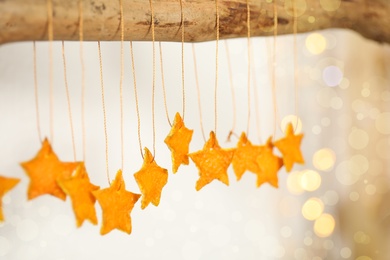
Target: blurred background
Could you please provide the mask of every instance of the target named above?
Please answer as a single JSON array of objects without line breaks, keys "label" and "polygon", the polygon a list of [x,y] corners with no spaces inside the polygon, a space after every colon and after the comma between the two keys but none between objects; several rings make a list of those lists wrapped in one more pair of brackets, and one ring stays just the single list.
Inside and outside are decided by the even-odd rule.
[{"label": "blurred background", "polygon": [[[163,141],[170,128],[164,109],[158,48],[156,42],[156,126],[156,163],[169,170],[169,178],[158,207],[150,206],[142,211],[138,202],[131,213],[133,229],[131,235],[115,230],[104,236],[99,235],[100,227],[86,223],[77,229],[69,197],[66,202],[50,196],[41,196],[31,201],[27,200],[28,179],[19,164],[34,157],[40,146],[36,121],[33,64],[33,44],[29,42],[0,45],[0,174],[20,178],[21,182],[2,199],[5,222],[0,223],[0,259],[186,259],[297,259],[301,260],[342,259],[374,260],[390,258],[388,246],[390,230],[389,180],[390,142],[390,48],[365,39],[349,31],[327,30],[296,36],[298,51],[294,53],[294,36],[279,36],[276,43],[276,104],[272,97],[273,38],[251,38],[251,110],[249,138],[255,144],[264,144],[276,125],[276,139],[284,137],[282,130],[287,122],[298,122],[297,131],[304,134],[302,148],[306,165],[295,165],[291,173],[280,170],[278,190],[266,184],[256,189],[256,176],[248,171],[238,183],[233,172],[229,167],[230,187],[215,181],[197,192],[194,187],[199,174],[193,163],[188,166],[181,166],[177,174],[172,174],[170,153]],[[246,131],[248,123],[247,95],[248,77],[247,39],[228,40],[236,107],[232,101],[225,41],[219,41],[218,129],[217,137],[222,147],[234,147],[238,140],[234,135],[227,141],[236,114],[235,134]],[[85,163],[92,183],[106,189],[105,144],[97,42],[84,42],[84,51],[86,86],[85,110],[86,140]],[[109,171],[112,179],[121,166],[120,113],[120,43],[102,42],[103,72],[108,130]],[[128,191],[140,192],[132,174],[142,166],[137,133],[137,121],[129,47],[125,41],[124,111],[124,176]],[[65,88],[60,41],[53,44],[54,105],[54,129],[53,148],[62,161],[73,161],[71,134]],[[151,42],[134,42],[135,66],[140,108],[142,145],[153,149],[152,98],[153,55]],[[215,42],[195,44],[205,137],[214,127]],[[78,42],[65,42],[65,50],[78,161],[82,160],[81,71]],[[162,43],[165,81],[169,116],[172,121],[175,114],[182,111],[181,70],[181,43]],[[192,48],[191,44],[184,44],[186,103],[185,120],[187,127],[195,130],[189,151],[198,151],[204,144],[200,124]],[[43,135],[50,136],[49,103],[49,43],[37,43],[38,104]],[[101,207],[96,203],[99,225],[101,221]],[[274,105],[278,110],[278,116],[273,115]],[[294,54],[298,65],[294,68]],[[298,84],[294,86],[294,74]]]}]

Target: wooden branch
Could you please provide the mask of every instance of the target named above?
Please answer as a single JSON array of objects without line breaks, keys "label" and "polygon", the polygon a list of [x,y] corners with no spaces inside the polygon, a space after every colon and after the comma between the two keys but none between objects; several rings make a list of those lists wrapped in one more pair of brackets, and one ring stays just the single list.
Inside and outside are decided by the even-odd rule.
[{"label": "wooden branch", "polygon": [[[370,39],[380,42],[390,43],[390,0],[275,0],[277,5],[278,15],[278,34],[291,34],[293,30],[293,3],[296,1],[297,11],[298,32],[305,32],[330,28],[344,28],[353,30]],[[0,43],[35,40],[39,41],[48,39],[47,6],[47,0],[0,0]],[[120,0],[83,0],[84,40],[120,41]],[[185,20],[185,41],[194,42],[214,40],[216,36],[215,29],[216,19],[215,0],[183,0],[183,9]],[[151,41],[151,14],[148,0],[123,0],[125,31],[125,40],[142,41]],[[180,6],[180,0],[153,0],[155,15],[155,35],[157,41],[181,41],[180,24],[181,19]],[[79,11],[78,0],[53,0],[53,24],[55,40],[78,40]],[[219,0],[220,26],[220,39],[227,38],[246,37],[247,33],[246,20],[246,0]],[[251,36],[264,36],[273,35],[273,2],[266,0],[249,0],[251,12]]]}]

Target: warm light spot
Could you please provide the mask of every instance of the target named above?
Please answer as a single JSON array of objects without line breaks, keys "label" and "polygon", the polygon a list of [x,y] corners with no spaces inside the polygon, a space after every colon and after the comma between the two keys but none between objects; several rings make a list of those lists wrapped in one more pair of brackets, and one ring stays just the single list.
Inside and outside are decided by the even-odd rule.
[{"label": "warm light spot", "polygon": [[345,78],[343,78],[340,83],[339,86],[341,89],[347,89],[349,87],[350,83],[349,79]]},{"label": "warm light spot", "polygon": [[372,258],[367,256],[359,256],[359,257],[355,259],[357,260],[372,260]]},{"label": "warm light spot", "polygon": [[292,123],[295,135],[301,133],[302,129],[302,123],[300,119],[300,118],[295,115],[288,115],[284,117],[281,122],[281,129],[285,132],[287,124],[290,123]]},{"label": "warm light spot", "polygon": [[336,158],[335,154],[332,149],[326,148],[325,148],[318,150],[313,156],[313,164],[316,169],[323,171],[327,171],[331,170],[334,166]]},{"label": "warm light spot", "polygon": [[362,231],[359,231],[354,234],[354,240],[356,243],[363,244],[368,244],[372,241],[371,240],[370,236],[366,234],[366,233]]},{"label": "warm light spot", "polygon": [[364,130],[355,128],[350,133],[348,137],[348,141],[350,146],[355,149],[359,150],[363,149],[367,146],[369,141],[369,137],[367,133]]},{"label": "warm light spot", "polygon": [[381,97],[382,101],[389,102],[390,100],[390,91],[386,90],[381,93]]},{"label": "warm light spot", "polygon": [[379,116],[380,112],[380,110],[376,108],[371,108],[369,112],[369,115],[371,119],[375,119]]},{"label": "warm light spot", "polygon": [[383,134],[390,134],[390,112],[380,113],[376,118],[375,123],[376,128],[378,131],[379,132]]},{"label": "warm light spot", "polygon": [[310,23],[314,23],[316,20],[317,19],[313,16],[309,16],[308,18],[308,22]]},{"label": "warm light spot", "polygon": [[318,135],[322,132],[322,128],[318,125],[314,125],[312,128],[312,130],[313,134]]},{"label": "warm light spot", "polygon": [[322,8],[326,11],[331,12],[335,11],[339,8],[341,4],[341,0],[320,0],[320,4]]},{"label": "warm light spot", "polygon": [[322,200],[326,205],[333,206],[337,204],[339,200],[339,196],[337,192],[333,190],[330,190],[326,192],[322,198]]},{"label": "warm light spot", "polygon": [[359,200],[360,196],[359,193],[355,192],[351,192],[349,195],[350,200],[355,202]]},{"label": "warm light spot", "polygon": [[328,214],[323,214],[315,221],[314,226],[314,231],[317,236],[322,237],[326,237],[330,236],[333,232],[335,227],[335,221],[332,215]]},{"label": "warm light spot", "polygon": [[333,97],[330,101],[330,105],[332,108],[337,110],[342,108],[343,104],[343,100],[339,97]]},{"label": "warm light spot", "polygon": [[292,229],[288,226],[284,226],[283,228],[282,226],[280,233],[281,231],[281,236],[285,238],[287,238],[291,237],[292,233]]},{"label": "warm light spot", "polygon": [[351,185],[357,182],[362,175],[366,173],[369,167],[369,163],[368,159],[364,156],[359,154],[353,156],[348,160],[341,162],[337,167],[335,171],[335,174],[338,181],[344,185]]},{"label": "warm light spot", "polygon": [[368,159],[364,156],[360,154],[359,154],[352,156],[349,161],[349,162],[355,166],[351,166],[354,167],[356,174],[361,175],[362,175],[367,172],[367,171],[369,168],[369,163]]},{"label": "warm light spot", "polygon": [[390,138],[384,138],[379,140],[378,139],[376,146],[376,151],[379,157],[386,160],[390,160],[390,151],[389,153],[390,145]]},{"label": "warm light spot", "polygon": [[320,187],[321,183],[321,176],[316,171],[310,170],[307,170],[303,171],[300,179],[302,188],[307,191],[314,191],[318,189]]},{"label": "warm light spot", "polygon": [[365,88],[361,90],[361,95],[364,97],[369,97],[371,93],[370,89],[366,88]]},{"label": "warm light spot", "polygon": [[[285,10],[289,15],[293,17],[294,16],[298,17],[305,13],[307,6],[306,0],[285,0]],[[295,13],[294,11],[295,8]]]},{"label": "warm light spot", "polygon": [[315,55],[321,54],[326,49],[327,43],[325,38],[322,34],[318,33],[311,33],[306,39],[306,43],[305,41],[306,47],[309,52]]},{"label": "warm light spot", "polygon": [[331,65],[324,68],[322,75],[322,77],[326,85],[330,87],[334,87],[338,86],[341,82],[343,78],[343,73],[339,67]]},{"label": "warm light spot", "polygon": [[375,186],[376,185],[370,184],[366,186],[365,190],[368,195],[373,195],[375,194],[377,190]]},{"label": "warm light spot", "polygon": [[316,198],[309,198],[304,204],[302,208],[302,215],[308,220],[315,220],[320,217],[323,212],[324,208],[324,204],[323,203],[320,199]]},{"label": "warm light spot", "polygon": [[331,124],[331,120],[327,117],[325,117],[321,119],[321,124],[325,127],[329,126]]},{"label": "warm light spot", "polygon": [[301,186],[301,179],[302,173],[298,171],[294,171],[289,174],[287,178],[287,187],[290,192],[291,193],[297,195],[298,195],[304,192],[303,188]]},{"label": "warm light spot", "polygon": [[352,254],[351,249],[347,247],[343,247],[340,251],[341,258],[342,257],[346,259],[350,258],[350,257]]},{"label": "warm light spot", "polygon": [[303,243],[307,246],[311,246],[313,243],[313,239],[310,237],[305,237],[303,242],[305,242]]}]

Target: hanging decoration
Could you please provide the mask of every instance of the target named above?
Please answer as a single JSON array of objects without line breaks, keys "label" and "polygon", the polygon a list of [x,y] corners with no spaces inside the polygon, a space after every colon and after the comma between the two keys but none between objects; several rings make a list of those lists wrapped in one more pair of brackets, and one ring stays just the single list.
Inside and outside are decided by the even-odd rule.
[{"label": "hanging decoration", "polygon": [[70,178],[73,172],[79,163],[75,162],[64,162],[60,161],[54,152],[48,140],[46,138],[42,144],[41,148],[35,157],[29,161],[21,163],[21,165],[30,179],[30,182],[28,190],[28,199],[30,200],[45,194],[49,194],[62,200],[66,200],[66,194],[58,184],[57,180]]},{"label": "hanging decoration", "polygon": [[267,142],[262,151],[257,158],[256,161],[260,169],[259,173],[257,175],[257,187],[260,187],[263,183],[268,182],[273,186],[277,188],[278,186],[278,178],[277,174],[279,170],[283,165],[282,159],[273,153],[273,149],[272,138],[270,137]]},{"label": "hanging decoration", "polygon": [[85,166],[83,162],[78,164],[78,165],[74,173],[70,178],[66,179],[58,179],[58,183],[62,190],[71,198],[73,210],[75,214],[77,227],[80,227],[85,220],[89,220],[92,224],[97,225],[97,220],[95,206],[96,199],[93,195],[93,192],[99,190],[100,187],[92,184],[86,171]]},{"label": "hanging decoration", "polygon": [[264,149],[262,146],[257,145],[253,145],[247,138],[247,137],[244,131],[241,135],[236,147],[234,151],[234,155],[232,161],[232,166],[237,179],[240,180],[243,175],[247,170],[258,175],[261,173],[259,164],[257,162],[257,157],[261,154]]},{"label": "hanging decoration", "polygon": [[300,149],[300,145],[304,134],[300,134],[296,135],[294,133],[293,125],[290,123],[287,125],[285,133],[286,135],[285,137],[275,142],[274,145],[279,149],[283,156],[283,163],[285,167],[287,172],[290,172],[292,168],[294,163],[299,163],[303,164],[304,163],[304,159]]},{"label": "hanging decoration", "polygon": [[171,151],[172,155],[171,154],[172,160],[172,170],[175,174],[181,164],[189,165],[189,159],[188,155],[189,151],[189,146],[193,134],[193,130],[188,129],[185,125],[179,113],[176,113],[172,127],[170,132],[164,141],[167,145]]},{"label": "hanging decoration", "polygon": [[130,214],[135,204],[141,195],[130,192],[125,189],[125,183],[122,176],[122,172],[123,171],[119,170],[116,175],[115,180],[111,184],[109,188],[107,188],[95,191],[93,193],[101,207],[103,212],[103,220],[102,226],[100,232],[101,235],[104,235],[115,229],[118,229],[127,233],[130,234],[132,230],[132,226]]},{"label": "hanging decoration", "polygon": [[2,176],[0,176],[0,222],[4,221],[4,217],[2,209],[2,199],[4,195],[15,187],[20,181],[21,180],[17,178],[13,178]]},{"label": "hanging decoration", "polygon": [[[99,40],[98,45],[100,72],[100,80],[104,125],[106,172],[108,187],[103,189],[91,183],[84,161],[78,162],[76,156],[76,149],[66,69],[64,42],[62,42],[65,87],[67,99],[74,156],[74,162],[61,162],[53,150],[47,138],[43,140],[41,148],[33,159],[20,164],[30,180],[26,198],[30,200],[43,195],[50,195],[63,200],[70,196],[77,227],[81,227],[86,220],[96,226],[98,223],[95,207],[96,200],[102,209],[102,221],[100,234],[104,235],[116,229],[128,234],[132,232],[131,212],[141,197],[141,209],[145,209],[151,202],[155,206],[159,206],[164,187],[168,184],[168,170],[158,165],[156,161],[155,93],[155,23],[155,19],[152,0],[149,0],[151,11],[151,30],[153,42],[152,114],[153,134],[153,152],[142,146],[140,117],[132,42],[130,42],[130,50],[138,128],[138,141],[143,162],[142,167],[132,175],[139,188],[140,194],[127,191],[122,173],[124,162],[124,124],[123,101],[124,63],[124,22],[122,0],[120,0],[121,51],[120,96],[120,107],[121,169],[117,171],[115,179],[111,181],[109,171],[108,137],[101,48]],[[216,16],[216,43],[214,101],[214,130],[210,132],[208,141],[204,135],[195,50],[194,45],[192,46],[200,116],[200,124],[204,141],[203,149],[190,153],[190,145],[194,131],[186,127],[184,121],[186,105],[184,78],[184,29],[185,21],[182,0],[180,0],[182,44],[181,54],[182,68],[182,95],[183,107],[182,114],[176,113],[172,125],[169,119],[164,81],[161,42],[160,46],[160,60],[165,110],[168,122],[171,128],[164,141],[171,153],[172,172],[177,173],[181,165],[188,165],[191,159],[198,170],[199,177],[194,188],[198,191],[216,179],[229,187],[228,171],[230,164],[238,181],[248,170],[257,176],[256,187],[268,182],[273,187],[278,187],[278,174],[283,165],[288,173],[296,163],[303,164],[304,160],[300,147],[304,134],[295,134],[292,123],[287,124],[284,137],[275,141],[276,127],[273,134],[264,145],[254,145],[248,137],[251,109],[251,83],[250,4],[247,0],[248,60],[248,114],[247,131],[242,133],[235,148],[222,148],[217,139],[218,109],[217,105],[218,83],[219,17],[218,0],[215,0]],[[0,221],[4,220],[1,201],[2,197],[18,183],[19,179],[0,176]],[[226,48],[229,65],[229,73],[233,102],[233,126],[228,138],[235,134],[236,120],[236,107],[228,46],[226,42]],[[41,139],[38,103],[37,86],[36,49],[34,42],[34,83],[38,134]],[[85,96],[84,67],[82,71],[82,126],[83,160],[85,160],[85,139],[84,100]],[[47,0],[49,27],[49,51],[51,60],[53,33],[52,0]],[[80,16],[79,20],[80,52],[82,67],[84,66],[82,49],[83,33],[82,0],[79,0]],[[52,79],[50,79],[50,141],[53,137]],[[275,125],[277,108],[275,86],[275,68],[273,68],[272,92],[273,94]],[[281,158],[274,152],[275,147],[282,154]],[[277,14],[275,8],[275,29],[277,28]],[[53,67],[49,73],[51,78]]]},{"label": "hanging decoration", "polygon": [[163,187],[167,184],[168,180],[168,174],[167,170],[157,165],[150,151],[145,146],[144,153],[144,161],[142,167],[139,171],[134,174],[136,180],[142,194],[142,199],[141,208],[144,209],[151,203],[156,206],[158,206],[160,201],[161,194]]},{"label": "hanging decoration", "polygon": [[199,171],[199,178],[196,184],[196,190],[198,191],[206,185],[216,179],[229,186],[229,181],[228,177],[227,170],[231,162],[233,157],[234,151],[233,149],[224,149],[219,146],[215,133],[212,131],[210,134],[209,140],[206,142],[202,150],[189,154],[189,156],[195,164]]}]

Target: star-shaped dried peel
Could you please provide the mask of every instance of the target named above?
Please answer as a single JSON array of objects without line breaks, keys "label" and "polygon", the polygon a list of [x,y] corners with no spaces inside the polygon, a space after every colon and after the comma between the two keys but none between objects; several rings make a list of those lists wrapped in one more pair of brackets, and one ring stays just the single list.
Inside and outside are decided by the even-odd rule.
[{"label": "star-shaped dried peel", "polygon": [[2,176],[0,176],[0,221],[4,221],[4,218],[2,210],[2,197],[15,186],[19,183],[20,179],[14,178],[10,178]]},{"label": "star-shaped dried peel", "polygon": [[138,200],[140,198],[140,194],[136,194],[128,191],[125,188],[125,183],[123,179],[122,172],[123,171],[119,170],[116,175],[115,180],[111,183],[110,187],[92,192],[96,198],[102,209],[103,219],[102,227],[99,234],[104,235],[115,229],[117,229],[129,234],[131,233],[132,229],[131,219],[130,214],[135,204]]},{"label": "star-shaped dried peel", "polygon": [[66,199],[66,195],[57,182],[58,179],[64,179],[69,178],[79,163],[77,162],[61,162],[53,151],[49,141],[45,139],[40,150],[37,154],[36,157],[29,161],[21,163],[21,165],[30,179],[30,182],[28,190],[28,199],[31,200],[41,195],[48,194],[52,195],[60,199],[64,200]]},{"label": "star-shaped dried peel", "polygon": [[198,168],[200,177],[196,184],[196,190],[199,191],[203,187],[211,182],[216,179],[229,186],[229,181],[227,173],[227,170],[232,160],[234,152],[234,149],[224,149],[220,147],[217,140],[214,132],[212,130],[209,140],[205,144],[202,150],[189,154],[189,156]]},{"label": "star-shaped dried peel", "polygon": [[141,208],[144,209],[148,206],[150,202],[157,207],[159,205],[161,194],[163,188],[166,184],[168,180],[168,171],[165,169],[157,165],[154,158],[146,146],[144,149],[144,159],[142,167],[139,171],[134,174],[135,179],[140,189],[142,196]]},{"label": "star-shaped dried peel", "polygon": [[248,170],[254,173],[259,173],[260,169],[256,161],[256,157],[257,158],[264,148],[263,146],[257,146],[252,144],[247,138],[246,134],[243,132],[241,135],[236,147],[232,161],[233,169],[238,181],[240,180],[243,174]]},{"label": "star-shaped dried peel", "polygon": [[278,186],[278,178],[277,174],[279,170],[283,165],[283,159],[273,154],[273,149],[272,138],[270,137],[267,142],[261,154],[257,158],[256,160],[260,169],[260,173],[257,174],[258,178],[257,179],[257,187],[266,182],[270,183],[273,186],[277,188]]},{"label": "star-shaped dried peel", "polygon": [[172,162],[172,167],[173,173],[176,173],[180,165],[182,164],[189,165],[189,159],[188,155],[189,151],[189,145],[191,141],[193,133],[193,130],[187,129],[179,113],[176,113],[172,127],[168,135],[164,141],[167,145],[171,152]]},{"label": "star-shaped dried peel", "polygon": [[286,128],[286,132],[285,130],[286,135],[285,137],[279,140],[274,143],[275,147],[277,147],[282,154],[283,158],[283,163],[285,167],[287,172],[290,172],[292,168],[294,163],[299,163],[303,164],[304,163],[304,159],[300,150],[300,145],[304,134],[294,135],[294,131],[293,126],[290,122]]},{"label": "star-shaped dried peel", "polygon": [[89,220],[92,224],[96,225],[97,221],[96,212],[94,207],[96,200],[92,193],[94,191],[99,190],[99,186],[96,186],[91,183],[85,168],[84,163],[80,163],[77,167],[73,176],[68,179],[64,179],[58,180],[58,184],[66,194],[70,196],[72,203],[73,210],[75,214],[77,227],[79,227],[83,224],[84,220]]}]

